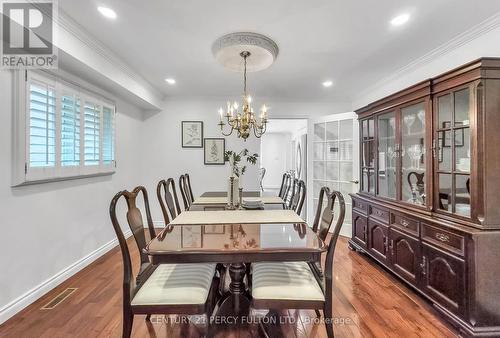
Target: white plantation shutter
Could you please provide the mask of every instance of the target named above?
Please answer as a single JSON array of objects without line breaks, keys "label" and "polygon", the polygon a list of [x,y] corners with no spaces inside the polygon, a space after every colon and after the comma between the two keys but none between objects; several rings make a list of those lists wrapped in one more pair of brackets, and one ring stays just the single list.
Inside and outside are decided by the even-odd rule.
[{"label": "white plantation shutter", "polygon": [[72,166],[80,166],[80,143],[81,115],[80,98],[74,94],[74,95],[63,93],[61,97],[61,167]]},{"label": "white plantation shutter", "polygon": [[31,83],[29,87],[29,167],[54,167],[56,162],[55,155],[56,125],[56,105],[55,88],[47,83],[38,82],[36,83]]},{"label": "white plantation shutter", "polygon": [[114,164],[115,152],[114,134],[115,130],[114,112],[114,108],[107,106],[103,106],[103,133],[102,150],[103,166],[110,166]]},{"label": "white plantation shutter", "polygon": [[86,166],[90,166],[99,165],[100,161],[100,144],[101,122],[101,105],[90,101],[85,101],[84,112],[84,160]]},{"label": "white plantation shutter", "polygon": [[115,164],[115,106],[98,95],[85,90],[74,84],[68,83],[44,72],[28,71],[16,79],[19,101],[14,123],[16,127],[16,152],[14,164],[14,185],[25,183],[100,174],[109,174],[114,172]]}]

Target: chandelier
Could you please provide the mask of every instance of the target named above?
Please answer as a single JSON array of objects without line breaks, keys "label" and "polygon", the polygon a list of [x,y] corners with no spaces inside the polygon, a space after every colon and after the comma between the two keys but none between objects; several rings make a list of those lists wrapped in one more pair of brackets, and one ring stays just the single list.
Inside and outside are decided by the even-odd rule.
[{"label": "chandelier", "polygon": [[[237,132],[237,136],[245,141],[253,130],[255,137],[260,138],[265,133],[268,120],[267,117],[267,108],[264,104],[261,109],[259,118],[256,118],[253,108],[251,106],[252,98],[247,92],[247,59],[252,54],[248,51],[242,51],[240,54],[244,61],[244,76],[243,99],[241,107],[241,111],[238,111],[239,106],[237,102],[232,103],[228,101],[227,104],[227,109],[225,113],[221,106],[219,110],[220,120],[218,124],[220,127],[222,135],[227,136],[231,135],[235,129]],[[223,130],[226,124],[231,128],[226,134]],[[227,122],[224,122],[224,116],[225,118]]]}]

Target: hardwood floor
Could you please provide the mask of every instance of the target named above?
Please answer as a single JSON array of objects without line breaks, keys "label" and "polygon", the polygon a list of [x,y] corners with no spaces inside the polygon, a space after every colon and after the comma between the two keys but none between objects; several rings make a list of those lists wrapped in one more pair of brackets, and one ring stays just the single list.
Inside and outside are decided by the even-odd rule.
[{"label": "hardwood floor", "polygon": [[[338,243],[334,266],[335,280],[334,303],[333,313],[338,323],[334,328],[336,337],[457,337],[456,331],[449,327],[441,320],[431,306],[372,261],[348,249],[346,238],[341,238]],[[117,247],[0,326],[0,337],[121,337],[121,308],[122,258]],[[198,329],[193,325],[178,324],[179,318],[157,316],[153,317],[152,323],[147,323],[142,316],[135,316],[132,337],[199,337]],[[282,313],[280,318],[288,323],[277,328],[281,333],[272,332],[272,337],[326,337],[324,325],[310,322],[317,318],[313,311],[300,311],[290,310]],[[216,337],[259,337],[257,324],[218,333]],[[78,288],[75,292],[52,310],[39,310],[66,288]],[[128,240],[134,256],[134,267],[138,264],[138,254],[133,239]]]}]

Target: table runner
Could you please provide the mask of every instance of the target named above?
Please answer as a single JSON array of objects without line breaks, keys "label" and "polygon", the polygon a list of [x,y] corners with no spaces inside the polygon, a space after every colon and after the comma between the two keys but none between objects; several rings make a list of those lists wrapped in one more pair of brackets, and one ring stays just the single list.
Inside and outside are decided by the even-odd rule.
[{"label": "table runner", "polygon": [[[203,204],[226,204],[227,202],[227,197],[197,197],[193,203],[198,205]],[[265,204],[283,204],[284,202],[282,198],[278,196],[265,196],[263,197],[243,197],[243,201],[247,200],[251,200],[260,199]]]},{"label": "table runner", "polygon": [[175,225],[197,225],[220,224],[259,224],[290,223],[305,223],[305,221],[292,210],[223,210],[218,210],[216,211],[184,211],[173,220],[170,224]]}]

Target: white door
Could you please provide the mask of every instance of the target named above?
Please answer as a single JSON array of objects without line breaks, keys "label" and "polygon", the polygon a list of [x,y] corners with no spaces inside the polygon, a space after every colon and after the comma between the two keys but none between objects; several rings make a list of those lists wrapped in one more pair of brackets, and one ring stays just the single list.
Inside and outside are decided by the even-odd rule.
[{"label": "white door", "polygon": [[316,119],[309,120],[308,131],[309,138],[308,147],[308,188],[307,197],[308,223],[312,224],[315,217],[319,194],[321,187],[326,186],[333,190],[340,191],[344,197],[346,205],[346,212],[343,226],[341,230],[341,235],[350,237],[352,226],[352,202],[349,194],[358,191],[359,187],[359,140],[358,135],[359,131],[356,113],[344,113],[331,115]]}]

